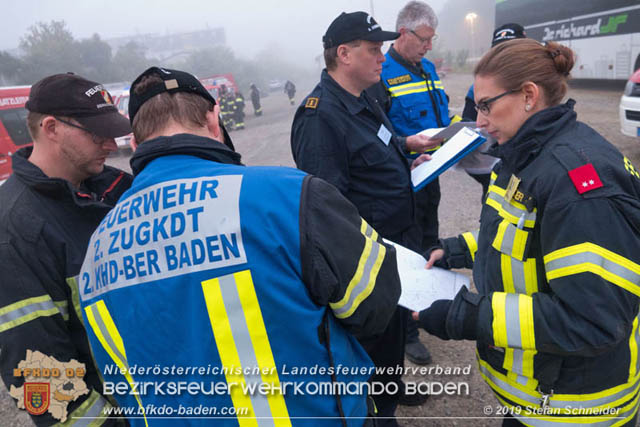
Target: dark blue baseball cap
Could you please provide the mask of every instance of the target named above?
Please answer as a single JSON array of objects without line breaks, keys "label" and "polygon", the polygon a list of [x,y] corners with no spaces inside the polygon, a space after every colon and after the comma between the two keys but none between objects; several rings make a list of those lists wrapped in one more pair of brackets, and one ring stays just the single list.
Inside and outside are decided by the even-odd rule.
[{"label": "dark blue baseball cap", "polygon": [[322,39],[324,48],[326,49],[338,46],[342,44],[357,40],[365,40],[379,42],[394,40],[400,36],[400,33],[387,31],[383,31],[380,26],[373,17],[365,12],[360,11],[356,12],[348,13],[343,12],[331,23]]}]

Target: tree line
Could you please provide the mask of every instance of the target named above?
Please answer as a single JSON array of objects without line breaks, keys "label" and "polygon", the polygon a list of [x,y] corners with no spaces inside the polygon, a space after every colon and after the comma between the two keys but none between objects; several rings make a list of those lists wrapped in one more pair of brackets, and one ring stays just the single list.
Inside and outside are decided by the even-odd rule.
[{"label": "tree line", "polygon": [[242,89],[246,89],[251,82],[266,90],[269,80],[282,78],[295,80],[307,77],[310,71],[285,62],[273,46],[259,54],[252,60],[239,59],[229,47],[220,45],[194,51],[181,59],[177,59],[169,63],[162,63],[156,58],[148,57],[147,49],[141,44],[131,41],[113,52],[111,46],[97,34],[85,39],[75,39],[65,22],[56,20],[48,22],[40,22],[30,27],[27,33],[21,38],[19,46],[23,55],[15,56],[5,51],[0,51],[0,86],[11,85],[29,85],[48,75],[71,71],[88,79],[103,83],[116,82],[130,82],[145,69],[153,65],[159,65],[184,70],[201,77],[206,77],[216,74],[233,73],[235,80]]}]

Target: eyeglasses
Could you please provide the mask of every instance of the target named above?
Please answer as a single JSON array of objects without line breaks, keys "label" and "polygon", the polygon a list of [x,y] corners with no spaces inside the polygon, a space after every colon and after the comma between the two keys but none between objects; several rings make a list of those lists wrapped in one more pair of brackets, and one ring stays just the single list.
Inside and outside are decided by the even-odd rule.
[{"label": "eyeglasses", "polygon": [[520,91],[520,89],[513,89],[505,92],[494,97],[479,102],[475,107],[476,111],[480,112],[487,117],[490,113],[490,104],[503,97],[509,94],[515,93]]},{"label": "eyeglasses", "polygon": [[434,34],[433,36],[426,38],[424,38],[420,36],[413,30],[409,30],[422,44],[427,43],[431,44],[434,41],[438,39],[438,35]]},{"label": "eyeglasses", "polygon": [[55,119],[71,127],[73,127],[84,131],[90,134],[91,137],[94,144],[99,145],[101,145],[110,140],[111,138],[99,136],[94,133],[88,129],[84,127],[71,122],[66,120],[64,120],[54,116]]}]

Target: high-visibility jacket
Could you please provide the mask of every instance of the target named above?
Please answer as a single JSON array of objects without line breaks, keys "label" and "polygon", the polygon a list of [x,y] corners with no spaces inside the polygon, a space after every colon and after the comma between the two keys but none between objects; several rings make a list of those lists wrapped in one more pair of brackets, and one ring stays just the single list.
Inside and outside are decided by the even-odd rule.
[{"label": "high-visibility jacket", "polygon": [[502,158],[494,170],[482,212],[480,231],[445,240],[446,261],[450,267],[473,267],[474,282],[480,296],[474,300],[473,293],[454,301],[447,320],[447,331],[452,338],[459,338],[471,303],[477,307],[477,356],[481,374],[503,404],[513,408],[510,412],[526,425],[537,426],[562,425],[621,425],[633,418],[638,408],[640,383],[640,328],[638,315],[640,284],[640,174],[626,157],[591,128],[577,121],[571,100],[566,104],[546,109],[531,117],[511,140],[492,149],[491,154]]},{"label": "high-visibility jacket", "polygon": [[391,105],[387,114],[397,133],[403,136],[409,136],[430,128],[447,127],[450,123],[448,105],[448,100],[441,81],[436,72],[434,64],[423,57],[420,65],[407,63],[395,50],[392,46],[386,54],[385,61],[382,65],[381,81],[386,87],[391,99]]},{"label": "high-visibility jacket", "polygon": [[[214,140],[193,135],[179,134],[142,143],[132,159],[135,182],[94,234],[78,282],[85,323],[97,364],[102,368],[107,391],[110,383],[121,383],[130,391],[136,383],[153,382],[153,388],[139,394],[113,394],[123,408],[131,408],[138,417],[129,421],[136,426],[167,421],[149,418],[157,415],[185,416],[201,407],[217,409],[212,418],[188,419],[195,424],[245,425],[316,425],[318,418],[332,417],[326,425],[341,425],[340,416],[351,426],[362,425],[367,414],[366,390],[363,385],[373,372],[370,359],[350,331],[361,337],[383,332],[400,294],[394,251],[358,216],[356,209],[326,182],[290,168],[257,167],[246,168],[239,164],[239,156]],[[172,394],[172,383],[191,383],[192,391]],[[162,407],[174,408],[159,414],[155,410]],[[172,366],[185,368],[183,372],[172,371]]]},{"label": "high-visibility jacket", "polygon": [[[65,413],[68,420],[78,417],[101,417],[90,421],[99,426],[106,420],[101,411],[112,406],[103,396],[99,374],[94,366],[85,330],[74,308],[74,289],[69,286],[68,279],[77,276],[84,258],[89,238],[100,222],[130,185],[133,177],[125,172],[106,166],[103,172],[84,181],[78,190],[65,180],[46,176],[42,170],[28,160],[33,147],[26,147],[13,154],[13,174],[0,188],[0,352],[0,370],[5,386],[10,389],[24,387],[25,382],[50,382],[51,376],[35,375],[30,378],[14,375],[14,371],[31,351],[35,356],[38,352],[65,364],[74,359],[85,365],[86,373],[82,379],[90,392],[68,400]],[[49,402],[57,405],[59,418],[55,419],[49,411],[30,417],[36,425],[48,426],[58,422],[63,414],[58,400]],[[69,393],[59,389],[58,399],[65,399]]]}]

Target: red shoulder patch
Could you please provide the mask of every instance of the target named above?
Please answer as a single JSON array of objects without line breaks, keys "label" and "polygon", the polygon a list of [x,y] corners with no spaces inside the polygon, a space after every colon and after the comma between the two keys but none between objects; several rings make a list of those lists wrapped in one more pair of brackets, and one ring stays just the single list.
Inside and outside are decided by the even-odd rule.
[{"label": "red shoulder patch", "polygon": [[604,186],[591,162],[575,169],[569,171],[568,174],[579,194],[581,194]]}]

